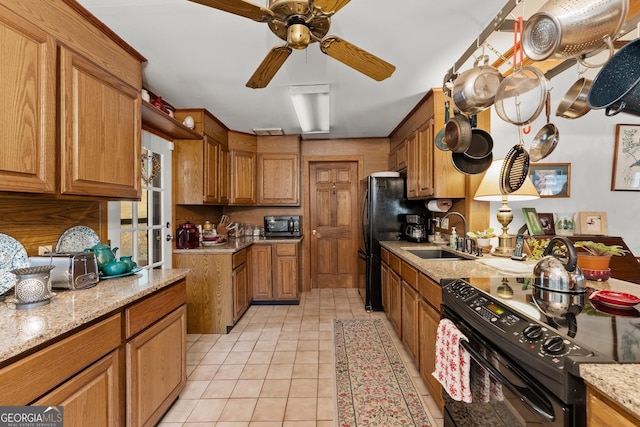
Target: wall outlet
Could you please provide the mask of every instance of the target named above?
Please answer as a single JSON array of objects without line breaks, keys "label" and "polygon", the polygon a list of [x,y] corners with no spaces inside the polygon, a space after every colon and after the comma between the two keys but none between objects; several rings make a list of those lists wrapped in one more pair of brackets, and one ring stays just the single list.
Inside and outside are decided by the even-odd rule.
[{"label": "wall outlet", "polygon": [[52,252],[52,245],[48,245],[44,246],[39,246],[38,251],[38,255],[44,255],[50,252]]},{"label": "wall outlet", "polygon": [[448,229],[449,227],[449,218],[443,218],[441,221],[440,228],[444,229]]}]

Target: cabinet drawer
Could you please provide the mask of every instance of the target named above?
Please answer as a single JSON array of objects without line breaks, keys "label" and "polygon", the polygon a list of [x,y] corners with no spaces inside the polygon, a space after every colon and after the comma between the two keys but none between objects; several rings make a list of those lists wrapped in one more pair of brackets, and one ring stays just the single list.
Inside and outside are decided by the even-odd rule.
[{"label": "cabinet drawer", "polygon": [[400,258],[390,253],[389,256],[389,261],[388,263],[391,268],[392,269],[398,273],[402,272],[401,271],[401,262]]},{"label": "cabinet drawer", "polygon": [[276,247],[276,256],[295,256],[296,252],[297,244],[277,244]]},{"label": "cabinet drawer", "polygon": [[156,294],[146,298],[130,307],[125,310],[125,318],[126,338],[128,339],[132,336],[141,331],[164,316],[183,304],[186,304],[186,282],[184,279],[170,287],[162,290]]},{"label": "cabinet drawer", "polygon": [[434,307],[439,311],[442,300],[442,293],[441,286],[431,279],[423,274],[420,274],[418,281],[418,289],[420,294],[428,303]]},{"label": "cabinet drawer", "polygon": [[243,249],[242,251],[237,252],[232,255],[232,268],[234,269],[236,268],[240,265],[246,262],[247,258],[247,251]]},{"label": "cabinet drawer", "polygon": [[418,288],[418,271],[414,268],[402,260],[401,267],[402,265],[401,275],[404,281],[408,282],[416,291]]},{"label": "cabinet drawer", "polygon": [[381,259],[384,263],[389,264],[389,255],[390,257],[389,251],[383,248],[381,248]]},{"label": "cabinet drawer", "polygon": [[0,401],[6,406],[25,405],[62,383],[120,345],[121,339],[121,315],[117,314],[74,334],[12,364],[0,369]]}]

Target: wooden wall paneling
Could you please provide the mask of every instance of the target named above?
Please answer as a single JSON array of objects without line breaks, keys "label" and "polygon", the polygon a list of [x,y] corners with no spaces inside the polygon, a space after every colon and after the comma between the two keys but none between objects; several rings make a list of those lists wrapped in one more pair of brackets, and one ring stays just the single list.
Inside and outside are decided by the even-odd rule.
[{"label": "wooden wall paneling", "polygon": [[2,196],[0,206],[0,232],[11,236],[20,242],[25,248],[29,256],[38,255],[38,246],[51,245],[54,250],[58,240],[65,230],[73,226],[81,225],[90,227],[98,233],[102,242],[107,243],[107,201],[101,201],[61,200],[53,198],[46,198],[19,196]]}]

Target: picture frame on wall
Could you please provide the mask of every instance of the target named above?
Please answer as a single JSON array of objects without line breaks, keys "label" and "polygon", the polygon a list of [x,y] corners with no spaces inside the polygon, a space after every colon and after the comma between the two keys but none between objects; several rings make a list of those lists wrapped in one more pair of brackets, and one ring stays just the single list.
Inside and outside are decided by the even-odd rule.
[{"label": "picture frame on wall", "polygon": [[640,125],[624,124],[617,124],[615,132],[615,144],[613,161],[611,191],[640,191]]},{"label": "picture frame on wall", "polygon": [[571,163],[537,163],[529,165],[529,176],[534,186],[542,198],[547,197],[570,197],[570,181]]},{"label": "picture frame on wall", "polygon": [[607,212],[579,212],[577,215],[578,230],[579,230],[577,234],[584,235],[607,235]]},{"label": "picture frame on wall", "polygon": [[533,236],[544,235],[545,233],[543,229],[542,225],[535,208],[522,208],[522,210],[526,225],[530,235]]},{"label": "picture frame on wall", "polygon": [[538,213],[538,217],[540,221],[544,234],[545,235],[555,235],[556,233],[554,221],[554,217],[553,213]]}]

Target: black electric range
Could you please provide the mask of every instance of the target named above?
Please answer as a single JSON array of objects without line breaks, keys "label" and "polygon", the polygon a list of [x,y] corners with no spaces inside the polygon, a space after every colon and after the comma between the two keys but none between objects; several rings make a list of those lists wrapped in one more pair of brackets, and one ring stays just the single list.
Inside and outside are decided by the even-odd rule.
[{"label": "black electric range", "polygon": [[[634,306],[622,309],[604,306],[589,298],[594,289],[587,288],[587,292],[569,296],[561,293],[541,294],[541,290],[533,285],[533,277],[504,277],[500,278],[468,278],[442,282],[443,298],[443,316],[463,322],[469,327],[468,332],[480,333],[481,339],[532,374],[544,387],[565,403],[583,405],[585,397],[578,366],[583,363],[617,363],[640,362],[640,312]],[[557,300],[567,303],[568,309],[562,314],[543,304]]]}]

